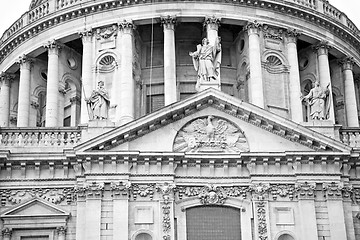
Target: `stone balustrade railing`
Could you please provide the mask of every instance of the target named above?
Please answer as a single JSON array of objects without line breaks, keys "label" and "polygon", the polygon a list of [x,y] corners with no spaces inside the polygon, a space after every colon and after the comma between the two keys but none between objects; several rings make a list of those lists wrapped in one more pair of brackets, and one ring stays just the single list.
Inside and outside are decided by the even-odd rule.
[{"label": "stone balustrade railing", "polygon": [[0,128],[0,147],[61,147],[72,146],[80,142],[81,138],[81,130],[78,128]]},{"label": "stone balustrade railing", "polygon": [[[101,1],[87,0],[47,0],[42,3],[38,6],[32,9],[27,12],[21,17],[5,31],[0,40],[0,48],[9,39],[18,32],[18,30],[43,18],[48,15],[57,11],[72,7],[76,5],[88,5],[97,4]],[[311,9],[319,12],[326,15],[349,28],[353,32],[356,34],[360,34],[360,31],[346,15],[330,4],[325,0],[263,0],[263,2],[268,3],[274,2],[278,3],[282,3],[287,2],[297,4],[303,7]],[[131,0],[109,1],[104,0],[103,2],[105,7],[116,6],[120,6],[125,3],[129,4],[133,2],[136,3],[145,2],[149,2],[146,0]],[[244,0],[234,0],[231,2],[240,2],[238,3],[247,2]],[[161,1],[163,0],[156,0],[151,2]],[[227,0],[223,0],[227,2]]]},{"label": "stone balustrade railing", "polygon": [[341,129],[340,130],[340,140],[345,144],[355,148],[360,148],[360,128],[343,128]]}]

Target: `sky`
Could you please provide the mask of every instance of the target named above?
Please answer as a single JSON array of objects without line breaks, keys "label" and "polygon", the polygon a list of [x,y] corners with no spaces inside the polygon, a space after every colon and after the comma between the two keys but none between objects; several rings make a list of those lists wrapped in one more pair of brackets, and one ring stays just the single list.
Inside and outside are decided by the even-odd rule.
[{"label": "sky", "polygon": [[[31,0],[0,0],[0,37],[3,32],[25,12],[28,10]],[[360,30],[360,16],[359,12],[360,8],[360,0],[329,0],[330,4],[331,4],[341,11],[345,13],[353,22]]]}]

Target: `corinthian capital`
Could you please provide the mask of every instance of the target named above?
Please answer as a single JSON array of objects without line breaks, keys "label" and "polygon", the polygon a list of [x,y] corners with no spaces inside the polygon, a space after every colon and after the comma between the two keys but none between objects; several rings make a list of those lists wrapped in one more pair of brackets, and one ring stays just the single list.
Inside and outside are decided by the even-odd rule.
[{"label": "corinthian capital", "polygon": [[317,44],[313,46],[313,50],[317,53],[318,56],[323,55],[328,55],[328,50],[332,48],[328,43],[328,41],[323,40],[321,41]]},{"label": "corinthian capital", "polygon": [[249,35],[252,34],[259,34],[260,31],[262,27],[262,24],[258,22],[256,20],[252,22],[248,22],[246,26],[245,25],[245,30],[247,31]]},{"label": "corinthian capital", "polygon": [[29,57],[25,55],[21,55],[16,63],[20,65],[20,68],[24,68],[29,69],[31,68],[34,61],[33,58]]},{"label": "corinthian capital", "polygon": [[133,23],[132,21],[122,20],[124,21],[122,21],[118,23],[119,29],[120,30],[124,32],[125,33],[127,33],[131,34],[134,29],[135,31],[136,27]]},{"label": "corinthian capital", "polygon": [[90,41],[91,41],[93,35],[93,31],[90,27],[90,29],[85,29],[82,31],[78,32],[78,33],[81,38],[83,42]]},{"label": "corinthian capital", "polygon": [[355,62],[353,57],[348,57],[350,56],[346,57],[340,60],[339,63],[342,68],[342,71],[347,70],[351,70],[352,72],[353,68],[353,65],[354,67]]},{"label": "corinthian capital", "polygon": [[207,26],[214,30],[218,30],[218,26],[219,27],[221,22],[221,18],[213,16],[209,17],[210,16],[206,16],[203,25],[206,26]]},{"label": "corinthian capital", "polygon": [[1,72],[0,75],[0,82],[2,82],[6,85],[10,86],[11,82],[14,80],[15,76],[15,74],[5,73],[7,72]]},{"label": "corinthian capital", "polygon": [[286,31],[286,35],[288,39],[289,42],[295,43],[297,42],[297,38],[302,34],[297,30],[292,28],[288,28]]},{"label": "corinthian capital", "polygon": [[176,26],[176,20],[177,22],[176,16],[172,16],[168,15],[169,16],[163,17],[160,18],[161,21],[161,25],[164,26],[164,30],[165,28],[167,29],[174,30],[175,24]]},{"label": "corinthian capital", "polygon": [[53,40],[49,41],[43,44],[43,47],[47,50],[48,50],[49,55],[50,54],[58,54],[61,48],[61,45],[55,40]]}]

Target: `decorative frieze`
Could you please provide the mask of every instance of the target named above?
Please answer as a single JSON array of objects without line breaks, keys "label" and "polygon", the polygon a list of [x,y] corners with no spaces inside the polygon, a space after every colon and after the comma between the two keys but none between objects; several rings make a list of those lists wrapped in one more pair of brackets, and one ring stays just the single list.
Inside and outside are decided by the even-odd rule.
[{"label": "decorative frieze", "polygon": [[338,183],[333,182],[329,183],[323,183],[323,188],[324,196],[328,198],[329,199],[342,199],[343,195],[343,191],[344,187],[342,183]]},{"label": "decorative frieze", "polygon": [[278,197],[284,198],[287,197],[291,200],[293,200],[295,196],[295,189],[294,185],[290,185],[290,184],[285,185],[275,184],[277,185],[272,185],[270,188],[270,192],[272,196],[273,200],[277,200]]},{"label": "decorative frieze", "polygon": [[268,194],[270,189],[270,185],[269,184],[265,184],[259,183],[261,184],[254,184],[250,186],[250,191],[252,194],[252,198],[255,199],[262,201],[268,198]]},{"label": "decorative frieze", "polygon": [[1,202],[1,206],[5,206],[7,203],[14,204],[18,204],[33,198],[40,198],[48,201],[55,204],[62,204],[65,200],[67,204],[71,204],[74,200],[75,194],[74,188],[33,188],[31,189],[8,189],[0,190]]},{"label": "decorative frieze", "polygon": [[117,37],[118,30],[118,26],[114,24],[113,25],[101,28],[96,29],[96,33],[95,33],[97,41],[98,40],[104,40],[108,39],[112,37]]},{"label": "decorative frieze", "polygon": [[315,183],[311,183],[305,182],[303,183],[299,183],[295,185],[295,189],[297,193],[298,198],[301,199],[314,199],[315,195],[316,188],[316,184]]},{"label": "decorative frieze", "polygon": [[82,186],[77,186],[75,189],[75,191],[77,195],[78,201],[79,199],[88,198],[92,198],[99,199],[102,197],[104,189],[104,183],[102,182],[92,182],[90,183],[84,183],[84,185]]},{"label": "decorative frieze", "polygon": [[131,186],[130,182],[125,182],[127,183],[121,182],[111,182],[110,187],[112,194],[114,198],[128,198],[129,193],[129,189]]},{"label": "decorative frieze", "polygon": [[155,186],[156,185],[152,183],[150,184],[131,184],[130,191],[130,192],[132,195],[134,200],[136,200],[138,196],[143,197],[141,198],[149,197],[151,201],[152,200],[156,189]]},{"label": "decorative frieze", "polygon": [[264,25],[262,29],[263,30],[263,34],[264,38],[267,38],[275,40],[283,40],[283,36],[284,30],[280,28],[274,28],[267,26],[269,25]]}]

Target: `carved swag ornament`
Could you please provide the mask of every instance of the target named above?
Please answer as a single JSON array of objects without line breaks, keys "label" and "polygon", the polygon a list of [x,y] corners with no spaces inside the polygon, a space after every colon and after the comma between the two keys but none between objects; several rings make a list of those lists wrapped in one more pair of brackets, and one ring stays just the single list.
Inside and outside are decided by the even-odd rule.
[{"label": "carved swag ornament", "polygon": [[247,140],[241,129],[236,126],[232,123],[224,119],[214,116],[209,115],[209,116],[196,119],[188,123],[180,130],[175,138],[173,148],[175,152],[227,152],[232,153],[249,151]]}]

